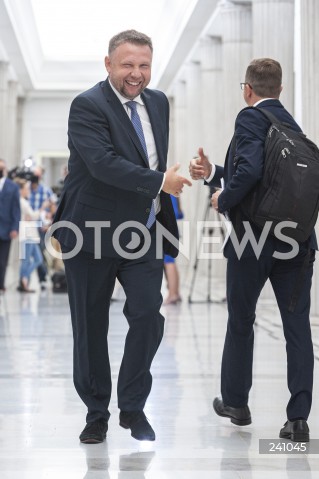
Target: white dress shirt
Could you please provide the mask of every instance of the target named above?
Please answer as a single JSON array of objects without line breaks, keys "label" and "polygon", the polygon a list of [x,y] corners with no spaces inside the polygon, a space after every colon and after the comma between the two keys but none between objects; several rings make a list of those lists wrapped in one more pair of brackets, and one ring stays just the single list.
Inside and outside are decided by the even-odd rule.
[{"label": "white dress shirt", "polygon": [[[158,170],[158,160],[157,151],[151,124],[147,110],[140,95],[133,99],[137,104],[137,112],[140,117],[146,144],[149,165],[150,169],[154,170]],[[109,79],[110,85],[116,95],[121,102],[125,110],[131,119],[131,109],[125,104],[130,100],[121,95],[115,88]],[[164,175],[163,182],[157,196],[154,200],[155,205],[155,213],[158,214],[161,208],[160,203],[160,199],[159,194],[162,189],[165,179],[165,173]]]},{"label": "white dress shirt", "polygon": [[6,177],[2,177],[0,180],[0,193],[2,191],[5,181]]}]

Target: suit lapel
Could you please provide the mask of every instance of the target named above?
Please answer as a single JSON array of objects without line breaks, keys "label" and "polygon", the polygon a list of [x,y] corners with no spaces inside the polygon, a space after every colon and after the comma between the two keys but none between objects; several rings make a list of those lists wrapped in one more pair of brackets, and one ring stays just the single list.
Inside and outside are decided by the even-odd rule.
[{"label": "suit lapel", "polygon": [[148,159],[147,159],[140,141],[137,135],[133,125],[122,104],[116,96],[109,84],[108,79],[104,83],[103,88],[106,99],[123,126],[125,130],[129,135],[131,139],[141,156],[146,166],[149,167]]}]

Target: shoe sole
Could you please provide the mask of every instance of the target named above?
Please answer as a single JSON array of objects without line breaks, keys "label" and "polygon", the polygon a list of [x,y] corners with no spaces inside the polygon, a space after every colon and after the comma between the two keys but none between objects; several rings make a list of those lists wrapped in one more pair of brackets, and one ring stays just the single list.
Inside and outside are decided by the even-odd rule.
[{"label": "shoe sole", "polygon": [[102,440],[89,439],[85,440],[80,440],[81,443],[88,444],[96,444],[104,442],[104,440],[105,438]]},{"label": "shoe sole", "polygon": [[81,443],[88,444],[96,444],[104,442],[104,441],[106,438],[106,433],[103,437],[103,439],[97,439],[92,437],[88,437],[83,439],[79,438]]},{"label": "shoe sole", "polygon": [[[135,439],[141,441],[155,441],[155,437],[149,438],[141,438],[133,435],[132,430],[131,432],[131,436]],[[130,427],[126,424],[125,424],[120,421],[119,424],[119,425],[125,429],[130,429]]]},{"label": "shoe sole", "polygon": [[126,424],[124,424],[124,423],[120,421],[119,424],[119,425],[125,429],[130,429],[130,427]]},{"label": "shoe sole", "polygon": [[309,434],[305,433],[280,433],[279,436],[281,438],[287,439],[292,441],[295,442],[308,442],[310,441],[310,437]]},{"label": "shoe sole", "polygon": [[229,415],[221,413],[217,410],[215,408],[213,404],[213,408],[216,414],[221,417],[229,418],[232,423],[239,426],[246,426],[251,424],[252,423],[251,418],[246,419],[244,420],[240,420]]}]

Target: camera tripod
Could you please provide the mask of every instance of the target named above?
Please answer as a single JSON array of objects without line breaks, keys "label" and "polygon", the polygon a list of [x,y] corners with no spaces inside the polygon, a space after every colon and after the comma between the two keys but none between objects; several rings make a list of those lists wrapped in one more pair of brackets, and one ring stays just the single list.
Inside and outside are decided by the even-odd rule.
[{"label": "camera tripod", "polygon": [[[213,259],[211,254],[207,261],[208,274],[207,283],[207,294],[206,299],[193,301],[192,297],[193,293],[197,274],[198,270],[199,260],[199,253],[201,249],[203,242],[203,238],[206,227],[204,222],[209,221],[210,213],[211,208],[212,210],[211,201],[211,194],[210,192],[207,202],[203,220],[204,224],[201,237],[200,242],[198,246],[197,253],[193,267],[193,274],[191,280],[189,294],[188,299],[188,303],[223,303],[226,301],[226,297],[220,300],[213,300],[211,297],[211,291],[212,263]],[[215,231],[215,227],[208,227],[208,237],[211,238],[213,237]],[[221,234],[223,242],[225,241],[225,233],[223,229],[221,229]],[[219,218],[219,213],[216,212],[216,214]],[[211,211],[215,212],[214,210]]]}]

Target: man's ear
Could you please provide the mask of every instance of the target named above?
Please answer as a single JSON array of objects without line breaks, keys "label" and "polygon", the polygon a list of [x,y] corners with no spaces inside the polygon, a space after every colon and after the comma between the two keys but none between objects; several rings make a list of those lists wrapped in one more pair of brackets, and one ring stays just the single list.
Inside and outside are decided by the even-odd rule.
[{"label": "man's ear", "polygon": [[110,62],[111,64],[109,56],[106,56],[104,61],[105,67],[109,74],[110,68]]}]

